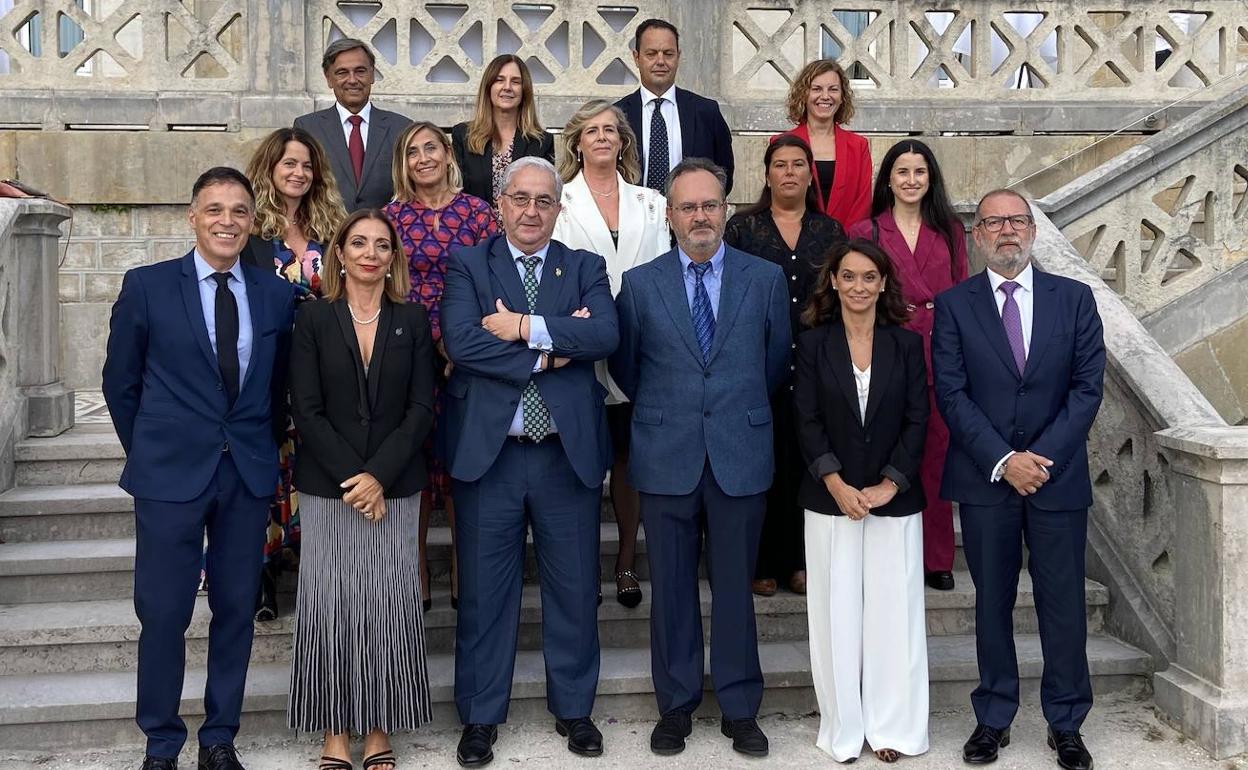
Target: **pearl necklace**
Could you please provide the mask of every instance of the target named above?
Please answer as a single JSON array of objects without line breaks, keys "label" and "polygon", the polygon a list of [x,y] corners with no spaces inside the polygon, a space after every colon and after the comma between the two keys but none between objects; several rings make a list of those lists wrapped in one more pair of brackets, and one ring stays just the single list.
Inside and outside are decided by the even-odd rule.
[{"label": "pearl necklace", "polygon": [[349,303],[347,304],[349,313],[352,319],[356,324],[365,325],[370,325],[378,320],[381,310],[380,306],[375,314],[370,318],[366,320],[362,320],[356,316]]}]

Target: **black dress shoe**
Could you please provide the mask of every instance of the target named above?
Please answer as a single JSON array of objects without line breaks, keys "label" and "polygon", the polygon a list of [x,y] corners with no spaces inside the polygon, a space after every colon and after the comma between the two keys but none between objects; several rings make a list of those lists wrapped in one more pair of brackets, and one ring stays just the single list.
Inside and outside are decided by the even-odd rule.
[{"label": "black dress shoe", "polygon": [[721,731],[723,735],[732,739],[733,743],[733,749],[739,753],[755,757],[766,757],[769,752],[769,745],[767,737],[759,727],[755,718],[732,720],[721,719]]},{"label": "black dress shoe", "polygon": [[236,749],[231,744],[219,744],[206,747],[200,746],[198,756],[198,770],[245,770],[243,766],[238,759]]},{"label": "black dress shoe", "polygon": [[583,717],[567,720],[556,720],[556,730],[559,735],[568,737],[567,746],[571,752],[579,755],[593,757],[600,756],[603,752],[603,741],[601,733],[589,717]]},{"label": "black dress shoe", "polygon": [[145,756],[141,770],[177,770],[177,758],[162,758],[149,756]]},{"label": "black dress shoe", "polygon": [[459,765],[463,767],[483,767],[493,761],[494,757],[491,746],[497,741],[497,725],[468,724],[464,726],[457,750],[456,758]]},{"label": "black dress shoe", "polygon": [[952,572],[948,571],[925,572],[925,581],[928,586],[936,590],[947,591],[951,590],[956,586]]},{"label": "black dress shoe", "polygon": [[273,560],[264,566],[261,572],[261,578],[254,619],[258,622],[270,622],[278,618],[277,590],[278,579],[280,572],[280,565],[275,555]]},{"label": "black dress shoe", "polygon": [[968,740],[964,745],[963,756],[965,763],[977,765],[988,764],[997,761],[999,749],[1008,746],[1010,741],[1010,731],[1008,727],[1000,730],[979,723]]},{"label": "black dress shoe", "polygon": [[1093,759],[1086,747],[1079,732],[1075,731],[1058,731],[1049,727],[1047,740],[1049,747],[1057,752],[1057,764],[1065,770],[1093,770]]},{"label": "black dress shoe", "polygon": [[661,755],[677,755],[685,749],[685,738],[689,736],[692,730],[691,717],[687,712],[673,711],[663,715],[652,731],[650,742],[652,752]]}]

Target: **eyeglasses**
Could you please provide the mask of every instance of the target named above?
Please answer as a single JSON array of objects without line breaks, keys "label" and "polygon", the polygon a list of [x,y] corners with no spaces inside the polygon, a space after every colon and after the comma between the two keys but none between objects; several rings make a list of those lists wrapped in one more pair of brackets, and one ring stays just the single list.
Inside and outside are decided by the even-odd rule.
[{"label": "eyeglasses", "polygon": [[691,216],[699,210],[705,214],[710,215],[716,214],[725,208],[726,204],[721,201],[707,201],[700,204],[692,203],[685,203],[671,208],[682,216]]},{"label": "eyeglasses", "polygon": [[1008,217],[992,216],[985,217],[980,220],[978,224],[988,231],[994,233],[999,232],[1007,221],[1011,224],[1012,228],[1017,231],[1027,229],[1034,225],[1034,217],[1030,215],[1013,215]]},{"label": "eyeglasses", "polygon": [[548,211],[557,203],[554,199],[547,196],[540,196],[534,197],[523,193],[509,194],[503,193],[502,196],[507,198],[517,207],[521,209],[527,209],[530,203],[533,203],[539,211]]}]

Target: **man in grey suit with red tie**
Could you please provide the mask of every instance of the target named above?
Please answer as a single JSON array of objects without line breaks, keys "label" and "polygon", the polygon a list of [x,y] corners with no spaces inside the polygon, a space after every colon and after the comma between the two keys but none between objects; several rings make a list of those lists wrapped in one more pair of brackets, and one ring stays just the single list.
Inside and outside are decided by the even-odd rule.
[{"label": "man in grey suit with red tie", "polygon": [[1102,399],[1105,358],[1101,323],[1091,290],[1080,282],[1036,270],[1030,260],[1036,229],[1029,202],[1011,190],[995,190],[980,200],[973,232],[975,249],[988,269],[937,296],[931,352],[937,406],[949,427],[951,439],[942,481],[941,497],[959,502],[964,547],[976,594],[976,641],[980,680],[971,697],[978,725],[963,749],[967,764],[991,764],[1010,740],[1010,726],[1019,706],[1019,678],[1012,623],[1024,541],[1027,546],[1044,660],[1040,702],[1049,727],[1048,742],[1064,770],[1091,770],[1093,763],[1078,731],[1093,702],[1086,651],[1085,561],[1087,510],[1092,501],[1086,442]]},{"label": "man in grey suit with red tie", "polygon": [[381,208],[394,197],[391,169],[394,144],[410,121],[404,116],[375,107],[370,100],[375,74],[375,55],[365,42],[344,37],[330,44],[323,55],[322,66],[326,81],[337,99],[334,107],[300,116],[293,125],[311,133],[327,152],[347,213],[364,208]]}]

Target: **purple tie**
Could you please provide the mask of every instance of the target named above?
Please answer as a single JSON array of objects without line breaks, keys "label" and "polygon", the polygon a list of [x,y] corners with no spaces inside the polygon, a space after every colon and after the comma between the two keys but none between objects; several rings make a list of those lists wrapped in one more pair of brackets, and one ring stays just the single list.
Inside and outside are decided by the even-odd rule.
[{"label": "purple tie", "polygon": [[1019,375],[1024,373],[1026,362],[1026,357],[1020,311],[1013,293],[1021,286],[1015,281],[1005,281],[997,288],[1006,295],[1001,312],[1002,322],[1014,359]]}]

